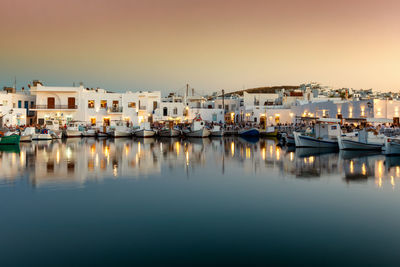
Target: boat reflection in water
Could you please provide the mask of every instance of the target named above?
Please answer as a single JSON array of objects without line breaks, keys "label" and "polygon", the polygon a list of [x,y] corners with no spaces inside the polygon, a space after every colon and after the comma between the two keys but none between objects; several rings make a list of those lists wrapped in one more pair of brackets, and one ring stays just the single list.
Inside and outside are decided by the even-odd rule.
[{"label": "boat reflection in water", "polygon": [[21,144],[20,147],[0,147],[0,165],[2,169],[0,176],[1,185],[12,185],[26,178],[33,187],[41,187],[84,186],[88,183],[106,179],[125,178],[142,179],[152,176],[167,178],[173,177],[172,172],[182,172],[182,177],[188,178],[200,176],[204,173],[216,173],[227,176],[239,172],[244,178],[252,177],[256,174],[266,178],[291,179],[295,178],[304,179],[314,178],[325,179],[332,179],[336,177],[348,184],[373,182],[378,188],[387,184],[393,188],[400,177],[400,157],[386,157],[380,154],[370,154],[347,151],[332,151],[301,148],[297,150],[279,147],[275,139],[232,137],[223,138],[187,139],[174,138],[122,139],[109,139],[99,140],[92,138],[34,142]]}]

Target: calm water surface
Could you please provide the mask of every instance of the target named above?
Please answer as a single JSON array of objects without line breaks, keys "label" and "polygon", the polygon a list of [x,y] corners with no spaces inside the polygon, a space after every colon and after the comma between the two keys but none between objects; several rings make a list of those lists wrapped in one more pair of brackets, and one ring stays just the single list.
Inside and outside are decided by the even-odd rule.
[{"label": "calm water surface", "polygon": [[291,150],[277,147],[275,141],[266,139],[252,140],[227,137],[223,139],[190,140],[170,139],[162,140],[150,139],[143,140],[119,139],[115,140],[71,139],[64,141],[21,144],[20,148],[0,148],[0,238],[0,266],[17,265],[142,265],[269,264],[292,265],[399,265],[400,233],[400,158],[356,152],[344,153],[321,153],[315,150]]}]

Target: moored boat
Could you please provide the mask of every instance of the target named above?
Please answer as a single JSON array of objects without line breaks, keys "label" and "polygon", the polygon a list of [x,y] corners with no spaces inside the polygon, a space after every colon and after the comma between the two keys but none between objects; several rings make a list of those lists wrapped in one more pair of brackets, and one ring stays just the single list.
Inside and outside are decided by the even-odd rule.
[{"label": "moored boat", "polygon": [[199,115],[199,113],[193,121],[189,129],[185,129],[183,132],[186,137],[190,137],[201,138],[209,137],[211,133],[205,126],[205,123]]},{"label": "moored boat", "polygon": [[382,150],[382,149],[384,145],[384,135],[376,135],[372,132],[368,131],[364,129],[360,131],[356,135],[349,137],[343,136],[339,136],[338,139],[339,148],[343,150]]},{"label": "moored boat", "polygon": [[11,135],[7,136],[1,136],[0,139],[0,145],[18,145],[20,142],[20,136],[18,135]]},{"label": "moored boat", "polygon": [[310,133],[294,132],[294,136],[295,142],[296,147],[303,147],[326,148],[332,148],[337,149],[339,148],[338,143],[337,137],[342,134],[339,123],[340,121],[339,119],[327,118],[320,118]]},{"label": "moored boat", "polygon": [[240,130],[239,130],[238,134],[241,136],[259,136],[260,132],[258,128],[245,128]]},{"label": "moored boat", "polygon": [[220,125],[214,125],[212,129],[210,131],[210,136],[215,137],[220,137],[224,136],[224,131],[221,127]]},{"label": "moored boat", "polygon": [[400,137],[386,137],[384,143],[384,154],[387,155],[400,155]]},{"label": "moored boat", "polygon": [[162,137],[179,137],[181,135],[181,131],[177,129],[171,128],[163,128],[165,129],[161,129],[158,133],[159,136]]}]

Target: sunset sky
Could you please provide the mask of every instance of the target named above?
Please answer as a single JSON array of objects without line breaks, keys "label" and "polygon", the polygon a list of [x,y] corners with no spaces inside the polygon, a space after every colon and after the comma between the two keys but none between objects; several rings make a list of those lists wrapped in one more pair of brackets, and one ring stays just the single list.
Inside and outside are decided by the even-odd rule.
[{"label": "sunset sky", "polygon": [[188,83],[199,92],[210,92],[222,89],[229,91],[243,88],[273,85],[296,85],[304,82],[315,81],[338,87],[371,88],[382,90],[400,90],[400,1],[342,0],[330,1],[316,0],[270,1],[246,0],[240,1],[196,0],[0,0],[0,86],[11,85],[16,75],[19,88],[33,79],[43,80],[47,85],[71,85],[82,80],[87,86],[104,88],[115,91],[134,90],[150,90],[175,91]]}]

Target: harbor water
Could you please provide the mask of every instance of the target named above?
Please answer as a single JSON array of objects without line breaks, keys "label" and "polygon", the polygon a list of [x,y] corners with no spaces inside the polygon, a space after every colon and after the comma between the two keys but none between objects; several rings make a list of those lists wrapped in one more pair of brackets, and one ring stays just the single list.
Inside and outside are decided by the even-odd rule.
[{"label": "harbor water", "polygon": [[84,138],[26,143],[16,147],[0,146],[0,204],[1,208],[0,231],[0,266],[43,265],[61,266],[96,265],[105,266],[128,265],[235,265],[239,264],[274,265],[399,265],[398,250],[400,246],[400,215],[397,208],[400,202],[400,157],[386,157],[380,153],[321,151],[313,149],[295,149],[278,147],[274,139],[244,139],[237,136],[212,139],[107,139]]}]

